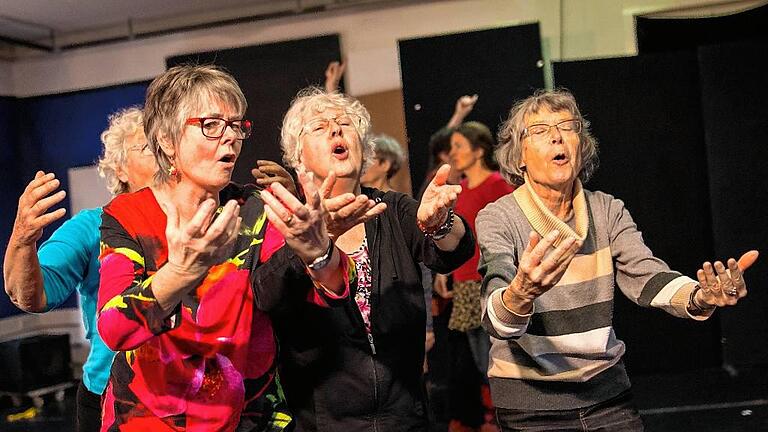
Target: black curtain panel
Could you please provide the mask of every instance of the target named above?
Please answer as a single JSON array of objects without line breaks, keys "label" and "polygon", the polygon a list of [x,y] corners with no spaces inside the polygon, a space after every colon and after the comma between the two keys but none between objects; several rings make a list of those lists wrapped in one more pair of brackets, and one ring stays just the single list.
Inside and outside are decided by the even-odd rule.
[{"label": "black curtain panel", "polygon": [[763,254],[754,267],[748,270],[746,277],[750,294],[735,307],[721,311],[724,362],[732,366],[768,364],[768,320],[766,316],[768,309],[768,239],[768,190],[766,129],[768,125],[768,75],[760,64],[768,55],[768,40],[699,47],[698,56],[702,94],[702,108],[709,176],[715,252],[717,257],[737,256],[749,249],[759,249]]},{"label": "black curtain panel", "polygon": [[544,86],[539,25],[534,24],[405,40],[399,41],[399,50],[407,134],[409,142],[409,160],[414,190],[418,190],[423,181],[429,162],[428,142],[431,134],[447,124],[453,112],[457,98],[466,94],[479,94],[479,99],[473,111],[467,119],[483,122],[495,133],[507,114],[513,102],[529,95],[536,89]]},{"label": "black curtain panel", "polygon": [[310,85],[323,85],[325,78],[324,73],[330,61],[337,61],[341,58],[339,36],[334,34],[325,36],[266,44],[176,56],[167,59],[168,67],[180,64],[192,63],[199,64],[215,64],[224,68],[236,78],[242,89],[248,102],[246,117],[254,121],[253,135],[244,142],[243,148],[233,174],[233,181],[244,183],[253,181],[250,171],[255,166],[258,159],[268,159],[282,163],[282,157],[279,138],[282,119],[296,93],[301,89]]},{"label": "black curtain panel", "polygon": [[717,44],[755,39],[768,37],[768,4],[756,8],[730,15],[699,18],[654,18],[636,17],[636,30],[638,49],[640,54],[685,50],[695,51],[698,46]]},{"label": "black curtain panel", "polygon": [[[586,188],[607,192],[624,201],[652,251],[676,270],[693,277],[701,261],[714,257],[708,182],[709,176],[701,109],[697,61],[696,55],[688,51],[635,57],[554,63],[555,85],[571,89],[586,118],[592,122],[592,131],[600,143],[600,167]],[[617,334],[627,343],[626,364],[633,373],[680,370],[720,365],[720,356],[718,315],[704,323],[675,318],[659,310],[640,309],[617,291],[614,314]]]},{"label": "black curtain panel", "polygon": [[[24,189],[23,183],[18,169],[20,162],[17,149],[18,141],[18,130],[17,126],[21,120],[18,114],[19,102],[15,97],[0,97],[0,170],[4,175],[3,185],[0,189],[0,240],[0,247],[5,250],[13,228],[19,198]],[[7,295],[0,295],[0,319],[15,313],[19,310],[13,305]],[[4,284],[0,279],[0,292],[4,292]]]}]

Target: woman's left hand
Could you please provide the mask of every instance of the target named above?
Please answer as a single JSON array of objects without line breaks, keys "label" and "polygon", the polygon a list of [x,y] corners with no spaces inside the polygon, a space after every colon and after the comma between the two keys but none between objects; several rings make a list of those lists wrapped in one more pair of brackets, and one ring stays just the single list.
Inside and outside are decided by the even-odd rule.
[{"label": "woman's left hand", "polygon": [[439,169],[423,194],[420,205],[417,212],[417,220],[422,227],[426,227],[429,232],[438,229],[446,220],[448,212],[454,205],[462,189],[460,185],[451,185],[446,183],[451,168],[449,164],[444,164]]},{"label": "woman's left hand", "polygon": [[758,252],[754,250],[746,253],[737,261],[733,257],[727,260],[727,270],[723,262],[717,261],[713,264],[706,261],[696,275],[701,288],[697,292],[694,300],[697,305],[706,309],[711,309],[715,307],[733,306],[742,298],[747,295],[746,284],[743,277],[743,272],[755,262],[758,256]]},{"label": "woman's left hand", "polygon": [[325,210],[326,223],[329,234],[332,239],[336,239],[355,226],[366,222],[374,218],[385,211],[387,207],[386,203],[381,202],[377,203],[373,200],[362,194],[356,196],[351,193],[346,193],[333,197],[331,196],[336,180],[335,172],[331,171],[321,186],[320,192]]},{"label": "woman's left hand", "polygon": [[298,196],[293,178],[287,170],[276,162],[268,160],[257,160],[257,167],[251,170],[251,172],[258,186],[265,188],[275,182],[279,183],[295,196]]},{"label": "woman's left hand", "polygon": [[276,182],[272,184],[270,188],[262,191],[261,196],[264,201],[266,213],[269,220],[280,232],[287,243],[305,263],[310,263],[327,252],[330,240],[324,222],[325,212],[318,190],[314,183],[311,173],[307,173],[303,170],[298,170],[299,181],[306,195],[306,204],[302,203],[282,185]]}]

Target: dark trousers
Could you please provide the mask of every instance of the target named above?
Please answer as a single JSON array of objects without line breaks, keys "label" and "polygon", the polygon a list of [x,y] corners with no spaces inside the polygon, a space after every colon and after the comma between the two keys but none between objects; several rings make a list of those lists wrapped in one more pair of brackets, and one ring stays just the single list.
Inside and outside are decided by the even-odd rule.
[{"label": "dark trousers", "polygon": [[101,396],[88,390],[81,381],[77,391],[76,410],[76,432],[99,432],[101,425]]},{"label": "dark trousers", "polygon": [[478,369],[472,354],[467,333],[448,329],[451,352],[451,379],[449,383],[449,410],[452,419],[461,421],[465,426],[478,427],[484,423],[484,408],[482,403],[481,388],[484,380]]},{"label": "dark trousers", "polygon": [[502,432],[515,431],[581,431],[641,432],[645,429],[630,391],[625,391],[619,395],[604,402],[584,408],[569,410],[539,410],[535,411],[515,410],[500,408],[496,409],[497,422]]}]

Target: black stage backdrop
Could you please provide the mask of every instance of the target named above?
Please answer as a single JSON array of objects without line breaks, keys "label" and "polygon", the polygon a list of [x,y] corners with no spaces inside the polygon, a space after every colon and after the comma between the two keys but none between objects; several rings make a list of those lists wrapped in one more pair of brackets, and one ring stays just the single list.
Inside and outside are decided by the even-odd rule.
[{"label": "black stage backdrop", "polygon": [[224,68],[236,78],[242,89],[248,102],[246,117],[254,122],[253,134],[244,144],[233,174],[233,180],[242,183],[252,182],[250,170],[256,166],[257,159],[268,159],[282,163],[279,135],[283,117],[296,93],[301,89],[310,85],[323,85],[325,68],[332,61],[337,61],[341,58],[338,34],[306,39],[286,41],[261,45],[176,56],[167,59],[168,67],[180,64],[192,63],[199,64],[215,64]]},{"label": "black stage backdrop", "polygon": [[736,308],[720,311],[724,349],[724,362],[732,366],[768,364],[768,294],[768,210],[768,177],[766,171],[768,152],[766,133],[768,126],[768,75],[758,62],[768,56],[768,40],[703,47],[698,50],[699,67],[702,91],[702,104],[709,175],[715,252],[717,257],[737,256],[748,249],[759,249],[763,254],[746,276],[750,295],[741,301]]},{"label": "black stage backdrop", "polygon": [[[641,54],[682,49],[698,54],[701,85],[702,116],[704,123],[710,187],[714,245],[717,257],[737,255],[749,248],[768,250],[768,217],[763,203],[768,191],[768,182],[761,168],[765,162],[766,149],[763,131],[768,113],[765,101],[768,78],[759,63],[765,57],[768,44],[768,4],[736,14],[693,19],[670,19],[636,18],[638,50]],[[723,355],[724,366],[734,366],[768,364],[768,345],[760,342],[768,339],[768,294],[762,289],[768,280],[765,254],[746,277],[751,287],[749,297],[735,309],[721,311]]]},{"label": "black stage backdrop", "polygon": [[687,18],[674,19],[670,18],[636,18],[636,30],[638,49],[640,54],[685,50],[695,51],[698,46],[727,43],[768,37],[768,4],[733,15],[691,19]]},{"label": "black stage backdrop", "polygon": [[422,183],[429,163],[428,141],[432,133],[446,125],[452,114],[458,97],[467,94],[479,94],[479,99],[473,111],[467,119],[483,122],[495,133],[509,111],[514,101],[528,96],[536,89],[544,86],[541,58],[539,23],[527,25],[398,41],[407,134],[409,141],[409,159],[413,188],[416,192]]},{"label": "black stage backdrop", "polygon": [[[652,251],[674,269],[692,277],[702,261],[714,257],[704,131],[701,117],[700,94],[696,55],[686,52],[637,57],[554,63],[555,85],[571,89],[586,118],[592,122],[592,130],[600,143],[600,166],[593,180],[585,186],[589,189],[605,191],[624,201]],[[626,365],[633,373],[681,370],[720,365],[720,357],[718,316],[703,323],[675,318],[659,310],[641,309],[617,291],[614,322],[618,336],[627,343]]]}]

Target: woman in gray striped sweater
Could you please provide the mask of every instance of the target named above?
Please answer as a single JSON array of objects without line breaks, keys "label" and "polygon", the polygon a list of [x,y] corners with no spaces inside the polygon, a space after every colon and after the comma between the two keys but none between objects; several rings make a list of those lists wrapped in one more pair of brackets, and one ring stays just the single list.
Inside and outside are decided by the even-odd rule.
[{"label": "woman in gray striped sweater", "polygon": [[630,384],[621,359],[626,347],[616,336],[612,326],[614,279],[628,298],[640,305],[660,308],[675,316],[697,320],[707,320],[716,307],[733,306],[748,293],[741,273],[758,257],[755,250],[739,259],[704,264],[693,279],[673,271],[649,250],[623,202],[607,194],[583,190],[582,186],[597,166],[597,145],[571,94],[565,90],[541,91],[514,105],[500,132],[497,156],[504,177],[519,188],[480,211],[476,223],[481,254],[480,271],[483,276],[483,325],[492,337],[488,375],[499,424],[504,431],[535,426],[545,430],[595,430],[605,426],[613,430],[643,430],[643,425],[629,393]]}]

